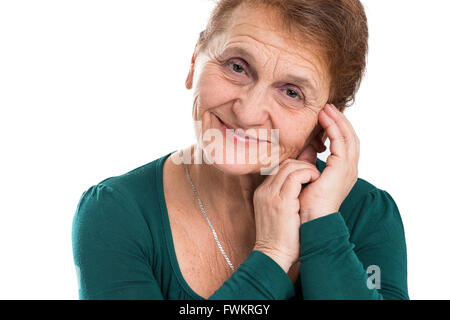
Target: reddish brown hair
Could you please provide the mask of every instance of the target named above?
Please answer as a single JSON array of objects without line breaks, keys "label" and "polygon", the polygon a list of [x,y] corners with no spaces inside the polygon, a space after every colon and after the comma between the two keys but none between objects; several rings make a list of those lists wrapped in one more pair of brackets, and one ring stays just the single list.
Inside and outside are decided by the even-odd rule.
[{"label": "reddish brown hair", "polygon": [[226,29],[228,20],[234,9],[243,3],[253,5],[266,5],[277,10],[286,29],[286,30],[303,39],[320,49],[327,64],[331,80],[330,96],[328,102],[339,108],[344,108],[354,104],[355,95],[359,87],[366,68],[366,60],[368,48],[368,34],[367,19],[362,5],[359,0],[217,0],[217,4],[212,13],[206,29],[200,33],[199,44],[200,51],[206,46],[214,35]]}]

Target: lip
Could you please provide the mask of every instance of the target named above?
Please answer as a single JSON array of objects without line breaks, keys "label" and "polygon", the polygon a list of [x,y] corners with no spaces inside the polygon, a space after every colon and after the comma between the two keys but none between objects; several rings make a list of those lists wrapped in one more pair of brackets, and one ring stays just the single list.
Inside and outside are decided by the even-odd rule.
[{"label": "lip", "polygon": [[[242,135],[238,134],[237,133],[238,128],[235,127],[224,121],[218,116],[214,114],[217,118],[220,124],[223,133],[226,138],[227,133],[227,129],[229,130],[228,133],[229,134],[235,139],[241,141],[245,143],[250,143],[267,142],[266,140],[262,140],[255,137],[244,132]],[[240,129],[241,132],[244,129]]]}]

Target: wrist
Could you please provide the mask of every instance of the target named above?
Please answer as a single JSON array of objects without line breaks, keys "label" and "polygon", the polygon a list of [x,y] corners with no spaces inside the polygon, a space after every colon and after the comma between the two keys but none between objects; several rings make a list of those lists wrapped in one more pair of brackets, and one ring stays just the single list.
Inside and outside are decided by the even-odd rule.
[{"label": "wrist", "polygon": [[268,248],[263,248],[255,246],[253,250],[259,251],[263,253],[273,260],[282,268],[285,273],[288,273],[292,265],[292,263],[289,259],[284,257],[280,254],[272,250],[266,249]]},{"label": "wrist", "polygon": [[331,209],[327,210],[323,210],[319,212],[311,211],[308,210],[304,211],[301,210],[299,214],[300,214],[300,223],[302,224],[312,220],[316,219],[335,213],[339,211],[339,209]]}]

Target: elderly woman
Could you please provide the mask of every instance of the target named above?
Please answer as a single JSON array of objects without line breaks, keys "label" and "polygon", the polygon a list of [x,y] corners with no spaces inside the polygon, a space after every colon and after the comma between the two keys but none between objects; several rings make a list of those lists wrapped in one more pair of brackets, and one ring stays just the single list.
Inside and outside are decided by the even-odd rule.
[{"label": "elderly woman", "polygon": [[[80,288],[79,299],[408,299],[406,249],[403,225],[396,203],[387,192],[358,177],[359,139],[343,112],[353,101],[365,68],[368,34],[364,9],[358,0],[220,0],[212,13],[208,26],[201,34],[192,57],[185,87],[194,88],[193,113],[198,141],[195,145],[173,152],[120,176],[105,179],[82,194],[73,222],[73,251]],[[325,164],[316,155],[326,150],[324,141],[328,138],[330,142],[330,154]],[[255,162],[249,160],[256,149],[259,153]]]}]

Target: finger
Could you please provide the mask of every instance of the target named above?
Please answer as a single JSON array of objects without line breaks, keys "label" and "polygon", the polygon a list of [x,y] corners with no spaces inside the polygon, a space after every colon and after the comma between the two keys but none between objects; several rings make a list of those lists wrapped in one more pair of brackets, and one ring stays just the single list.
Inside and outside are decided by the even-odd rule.
[{"label": "finger", "polygon": [[308,169],[317,171],[320,175],[320,171],[316,167],[316,166],[306,162],[292,159],[288,159],[283,163],[278,172],[273,179],[270,185],[271,189],[279,191],[284,183],[288,175],[294,171],[304,169]]},{"label": "finger", "polygon": [[325,110],[329,116],[333,119],[341,130],[341,132],[346,141],[352,142],[356,140],[356,133],[348,118],[333,105],[327,105],[330,107],[325,109]]},{"label": "finger", "polygon": [[316,180],[320,177],[320,173],[316,171],[309,169],[302,169],[291,172],[286,178],[285,181],[280,190],[280,197],[285,199],[289,199],[298,198],[300,194],[302,188],[302,184],[310,183]]},{"label": "finger", "polygon": [[343,120],[343,122],[347,127],[352,136],[356,138],[357,140],[357,134],[352,124],[348,118],[344,115],[343,111],[339,112],[338,111],[339,118],[340,116]]},{"label": "finger", "polygon": [[339,127],[340,127],[344,137],[347,147],[347,152],[348,156],[353,157],[351,158],[359,159],[360,147],[360,142],[355,130],[353,126],[346,116],[332,105],[332,109],[336,112],[331,112],[329,115],[335,119],[339,119],[336,122]]},{"label": "finger", "polygon": [[345,139],[341,132],[341,130],[338,126],[334,119],[330,117],[326,111],[321,111],[319,114],[319,120],[321,124],[325,130],[327,135],[330,140],[330,152],[334,155],[343,157],[347,152],[347,148]]}]

